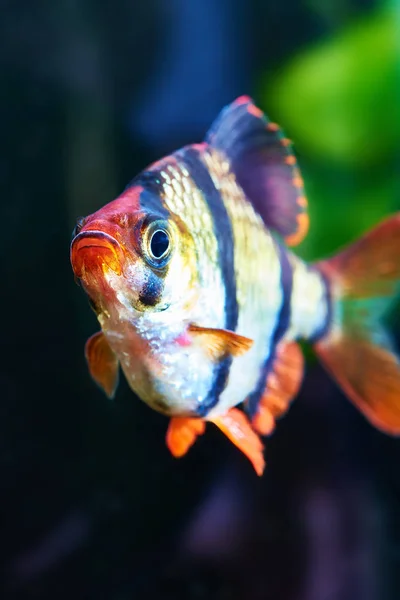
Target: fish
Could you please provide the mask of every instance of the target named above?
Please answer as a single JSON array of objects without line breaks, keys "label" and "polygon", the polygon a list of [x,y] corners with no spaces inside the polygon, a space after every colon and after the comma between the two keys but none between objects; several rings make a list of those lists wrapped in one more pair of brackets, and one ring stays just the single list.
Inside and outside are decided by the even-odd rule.
[{"label": "fish", "polygon": [[292,250],[306,237],[310,225],[304,183],[291,142],[277,124],[270,120],[249,96],[241,96],[223,109],[201,143],[190,144],[153,163],[136,176],[118,197],[88,216],[78,220],[72,236],[70,259],[76,281],[80,283],[100,324],[100,330],[88,339],[84,351],[91,376],[110,399],[115,396],[121,368],[132,391],[149,406],[169,418],[165,443],[174,457],[183,457],[211,422],[247,457],[260,477],[265,470],[264,437],[270,436],[300,390],[304,376],[305,363],[300,343],[310,343],[319,359],[350,400],[373,426],[391,436],[400,434],[400,363],[385,316],[393,307],[400,293],[400,213],[395,213],[332,256],[308,264]]}]

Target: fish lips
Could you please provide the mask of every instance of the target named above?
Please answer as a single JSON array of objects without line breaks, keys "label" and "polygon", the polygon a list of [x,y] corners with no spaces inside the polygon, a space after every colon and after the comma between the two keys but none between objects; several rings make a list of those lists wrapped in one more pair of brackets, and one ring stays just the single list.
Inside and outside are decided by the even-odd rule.
[{"label": "fish lips", "polygon": [[116,275],[121,275],[124,258],[124,253],[122,248],[118,241],[112,236],[105,232],[100,230],[86,230],[78,233],[72,241],[70,255],[71,263],[75,276],[80,279],[86,274],[93,274],[104,268],[112,270]]}]

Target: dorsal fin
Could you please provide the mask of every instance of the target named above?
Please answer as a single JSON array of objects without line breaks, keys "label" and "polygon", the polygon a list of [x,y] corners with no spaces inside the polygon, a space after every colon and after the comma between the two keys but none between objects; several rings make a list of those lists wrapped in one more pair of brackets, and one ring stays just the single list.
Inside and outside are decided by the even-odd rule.
[{"label": "dorsal fin", "polygon": [[303,240],[308,230],[307,202],[305,197],[302,178],[290,142],[276,124],[269,121],[262,111],[255,105],[250,97],[242,96],[223,109],[207,133],[206,142],[212,147],[223,152],[229,159],[231,168],[244,192],[262,218],[267,227],[283,236],[288,245],[296,245]]}]

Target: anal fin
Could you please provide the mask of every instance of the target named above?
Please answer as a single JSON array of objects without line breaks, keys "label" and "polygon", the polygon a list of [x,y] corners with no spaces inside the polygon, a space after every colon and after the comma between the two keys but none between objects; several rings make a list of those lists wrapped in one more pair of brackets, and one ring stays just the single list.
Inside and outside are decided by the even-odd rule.
[{"label": "anal fin", "polygon": [[273,370],[267,377],[265,390],[260,400],[258,408],[256,413],[252,420],[252,424],[255,430],[262,435],[269,435],[273,430],[275,426],[275,419],[283,415],[288,409],[291,402],[298,392],[302,381],[304,370],[304,360],[302,352],[298,344],[294,342],[281,342],[276,349],[276,356],[273,365]]}]

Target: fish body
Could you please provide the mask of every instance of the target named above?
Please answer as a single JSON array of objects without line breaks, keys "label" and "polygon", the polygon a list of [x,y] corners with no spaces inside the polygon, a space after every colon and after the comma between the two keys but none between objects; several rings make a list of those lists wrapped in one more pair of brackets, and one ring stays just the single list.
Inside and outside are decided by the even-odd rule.
[{"label": "fish body", "polygon": [[[205,420],[215,423],[252,461],[259,474],[264,468],[260,435],[272,432],[276,418],[284,413],[298,390],[303,376],[303,359],[296,340],[303,339],[315,344],[336,376],[338,368],[325,349],[343,339],[345,269],[337,269],[334,261],[308,265],[287,248],[300,242],[308,230],[307,204],[300,174],[290,143],[277,126],[269,121],[248,97],[242,97],[226,108],[212,126],[204,143],[187,146],[149,166],[131,182],[119,197],[77,224],[71,246],[71,260],[74,272],[89,297],[102,329],[87,342],[86,355],[93,378],[112,396],[117,385],[119,364],[132,390],[152,408],[172,418],[166,440],[174,456],[183,455],[203,430]],[[397,225],[392,224],[397,242]],[[245,413],[236,407],[243,403]],[[392,279],[397,282],[395,266]]]}]

